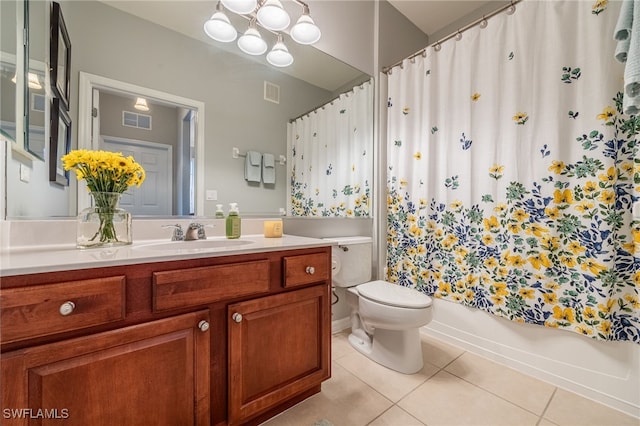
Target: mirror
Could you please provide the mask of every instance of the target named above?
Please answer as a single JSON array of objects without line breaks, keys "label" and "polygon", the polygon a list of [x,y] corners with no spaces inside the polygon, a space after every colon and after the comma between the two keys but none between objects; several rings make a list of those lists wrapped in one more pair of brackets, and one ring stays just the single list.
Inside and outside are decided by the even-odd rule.
[{"label": "mirror", "polygon": [[28,24],[28,40],[26,52],[26,84],[25,101],[27,132],[25,139],[25,149],[39,160],[44,161],[46,152],[46,140],[48,140],[49,128],[46,124],[49,120],[50,108],[46,92],[46,78],[45,63],[48,59],[48,51],[49,5],[42,1],[27,1],[25,5],[25,20]]},{"label": "mirror", "polygon": [[[296,59],[291,69],[281,70],[266,64],[263,56],[257,60],[239,52],[235,44],[225,45],[208,39],[202,30],[202,25],[213,13],[216,4],[199,1],[122,1],[110,2],[68,0],[60,2],[72,45],[70,109],[74,142],[81,147],[91,146],[91,131],[82,134],[79,110],[79,73],[84,72],[156,91],[194,100],[204,104],[204,158],[195,159],[202,167],[201,189],[192,188],[196,202],[202,204],[202,210],[195,213],[213,217],[216,204],[223,204],[226,211],[229,202],[238,202],[242,215],[273,215],[286,205],[286,165],[276,165],[276,185],[250,184],[244,180],[244,157],[232,158],[234,147],[242,154],[250,150],[286,156],[287,122],[324,104],[371,77],[309,46],[298,46],[286,37],[285,42]],[[39,202],[36,208],[14,203],[14,199],[30,198],[38,200],[38,192],[45,192],[67,211],[66,216],[75,216],[77,184],[72,177],[70,187],[35,184],[33,175],[31,183],[17,182],[15,190],[7,189],[8,217],[48,217],[61,215],[58,210],[50,211],[51,205]],[[187,21],[194,34],[188,35],[168,29],[158,24],[161,9],[168,7],[179,12],[168,15],[177,21]],[[19,178],[9,168],[8,187],[12,187]],[[148,21],[126,12],[138,13],[148,13]]]},{"label": "mirror", "polygon": [[16,90],[19,76],[17,66],[18,55],[17,48],[18,43],[17,38],[17,22],[22,22],[18,15],[19,9],[23,4],[15,1],[2,1],[0,4],[0,86],[1,100],[0,109],[0,131],[3,137],[12,141],[16,141],[16,122],[18,118],[17,109],[17,94]]}]

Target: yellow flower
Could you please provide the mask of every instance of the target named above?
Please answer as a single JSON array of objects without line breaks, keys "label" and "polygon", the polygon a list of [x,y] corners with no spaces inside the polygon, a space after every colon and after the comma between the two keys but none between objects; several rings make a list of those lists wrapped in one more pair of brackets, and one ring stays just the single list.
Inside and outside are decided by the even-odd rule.
[{"label": "yellow flower", "polygon": [[584,214],[593,209],[594,205],[595,204],[587,200],[582,200],[578,205],[574,207],[575,209]]},{"label": "yellow flower", "polygon": [[560,285],[556,282],[552,281],[545,284],[545,287],[548,289],[552,290],[556,290],[560,288]]},{"label": "yellow flower", "polygon": [[478,101],[481,96],[481,94],[476,92],[471,96],[471,100],[475,102]]},{"label": "yellow flower", "polygon": [[485,267],[492,269],[498,266],[498,262],[497,261],[494,257],[489,257],[491,258],[487,258],[484,262]]},{"label": "yellow flower", "polygon": [[460,200],[456,200],[450,204],[450,207],[454,210],[456,210],[463,206],[463,204]]},{"label": "yellow flower", "polygon": [[624,296],[624,299],[628,301],[632,306],[635,309],[639,309],[640,307],[640,302],[638,301],[638,297],[635,295],[628,294]]},{"label": "yellow flower", "polygon": [[557,305],[553,307],[553,317],[559,320],[562,320],[570,322],[574,322],[575,316],[573,309],[569,307],[563,309],[563,308]]},{"label": "yellow flower", "polygon": [[[609,106],[608,106],[603,109],[602,114],[598,114],[596,118],[599,120],[603,120],[606,121],[608,120],[616,114],[616,110],[613,108]],[[598,4],[603,3],[607,0],[599,0],[594,7]]]},{"label": "yellow flower", "polygon": [[533,223],[526,231],[528,235],[534,234],[537,237],[541,237],[543,234],[548,232],[548,228],[545,228],[535,223]]},{"label": "yellow flower", "polygon": [[585,271],[588,269],[592,274],[597,276],[599,274],[603,271],[606,270],[606,266],[602,265],[603,264],[598,263],[591,259],[587,259],[582,265],[582,270]]},{"label": "yellow flower", "polygon": [[574,241],[573,241],[567,247],[572,253],[577,255],[586,250],[587,249],[578,242]]},{"label": "yellow flower", "polygon": [[606,204],[612,204],[615,200],[615,193],[612,191],[603,191],[599,198],[598,199],[602,202]]},{"label": "yellow flower", "polygon": [[554,293],[544,293],[543,296],[544,303],[549,304],[553,304],[557,303],[557,295]]},{"label": "yellow flower", "polygon": [[602,182],[615,183],[617,179],[617,173],[616,169],[613,166],[609,168],[605,174],[599,174],[598,177]]},{"label": "yellow flower", "polygon": [[513,255],[515,256],[510,256],[506,259],[507,261],[507,265],[516,267],[517,268],[523,267],[526,263],[526,260],[522,258],[522,257],[518,255]]},{"label": "yellow flower", "polygon": [[400,181],[400,185],[401,187],[405,187],[408,183],[405,179],[401,179]]},{"label": "yellow flower", "polygon": [[520,289],[519,291],[520,297],[521,295],[523,299],[533,299],[534,297],[534,289]]},{"label": "yellow flower", "polygon": [[485,230],[491,232],[495,232],[497,231],[499,227],[499,223],[497,217],[492,215],[491,217],[487,219],[487,218],[483,219],[483,222]]},{"label": "yellow flower", "polygon": [[584,335],[588,335],[592,334],[592,330],[588,328],[585,325],[581,324],[577,326],[575,330],[580,333]]},{"label": "yellow flower", "polygon": [[569,189],[562,190],[558,189],[557,188],[554,192],[554,202],[557,204],[572,204],[573,202],[573,192]]},{"label": "yellow flower", "polygon": [[502,213],[507,210],[508,207],[507,206],[505,203],[500,203],[495,206],[497,207],[494,207],[494,211],[498,213]]},{"label": "yellow flower", "polygon": [[474,296],[475,296],[475,292],[469,289],[467,289],[464,295],[466,300],[467,299],[469,301],[473,300]]},{"label": "yellow flower", "polygon": [[546,215],[551,219],[555,219],[559,218],[559,209],[556,207],[546,207],[545,210]]},{"label": "yellow flower", "polygon": [[592,181],[587,181],[583,187],[583,190],[586,195],[590,195],[594,192],[598,190],[598,187],[596,182]]},{"label": "yellow flower", "polygon": [[499,174],[503,173],[504,169],[504,166],[502,165],[494,164],[491,168],[490,166],[489,172],[493,174]]},{"label": "yellow flower", "polygon": [[494,240],[493,236],[489,234],[485,234],[482,238],[482,240],[483,244],[488,245],[486,246],[493,244]]},{"label": "yellow flower", "polygon": [[602,334],[607,335],[609,335],[611,332],[611,326],[612,324],[608,321],[603,321],[598,327]]},{"label": "yellow flower", "polygon": [[413,156],[416,160],[420,160],[422,157],[422,156],[421,152],[416,152]]},{"label": "yellow flower", "polygon": [[588,306],[584,309],[583,314],[584,318],[589,319],[596,319],[597,317],[597,313],[592,307]]},{"label": "yellow flower", "polygon": [[519,209],[514,212],[512,217],[516,220],[520,222],[521,222],[529,218],[530,215],[523,210],[524,209]]},{"label": "yellow flower", "polygon": [[498,295],[495,295],[491,296],[491,298],[494,303],[494,304],[499,305],[503,303],[504,303],[504,297]]},{"label": "yellow flower", "polygon": [[412,235],[416,237],[420,237],[422,234],[422,229],[416,225],[414,225],[410,227],[409,231]]},{"label": "yellow flower", "polygon": [[549,259],[546,254],[542,253],[540,253],[535,256],[532,256],[528,258],[528,259],[531,264],[535,269],[539,269],[542,267],[548,268],[552,265]]},{"label": "yellow flower", "polygon": [[546,235],[541,238],[541,243],[542,247],[550,251],[552,251],[558,248],[559,248],[560,243],[560,239],[558,237],[554,237],[547,235]]},{"label": "yellow flower", "polygon": [[559,174],[565,169],[565,163],[561,161],[553,161],[551,166],[547,169],[550,171],[553,171],[554,173]]},{"label": "yellow flower", "polygon": [[511,223],[507,225],[508,230],[512,233],[514,234],[518,234],[521,228],[520,228],[519,224],[515,223]]},{"label": "yellow flower", "polygon": [[527,113],[525,113],[519,112],[514,115],[512,119],[517,122],[520,122],[525,119],[528,118]]},{"label": "yellow flower", "polygon": [[444,293],[451,293],[451,286],[449,283],[443,282],[441,281],[438,286],[439,290],[439,292]]},{"label": "yellow flower", "polygon": [[494,285],[495,294],[499,296],[505,296],[509,294],[506,283],[502,282],[495,282]]},{"label": "yellow flower", "polygon": [[611,310],[611,309],[615,303],[614,299],[608,299],[606,303],[606,305],[600,304],[598,304],[598,308],[601,313],[605,314],[609,314]]},{"label": "yellow flower", "polygon": [[146,176],[144,168],[136,162],[132,156],[125,157],[119,152],[84,150],[73,150],[61,158],[65,170],[74,170],[78,180],[84,179],[89,190],[93,192],[111,192],[122,193],[132,186],[140,186],[143,182]]},{"label": "yellow flower", "polygon": [[568,256],[561,256],[560,259],[561,262],[566,266],[570,268],[571,268],[575,267],[577,263],[576,262],[575,258]]}]

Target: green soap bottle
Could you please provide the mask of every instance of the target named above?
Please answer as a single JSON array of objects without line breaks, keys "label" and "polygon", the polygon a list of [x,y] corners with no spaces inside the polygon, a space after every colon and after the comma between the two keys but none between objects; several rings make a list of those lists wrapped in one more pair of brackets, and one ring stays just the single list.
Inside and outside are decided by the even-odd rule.
[{"label": "green soap bottle", "polygon": [[215,212],[215,218],[225,218],[224,213],[222,209],[222,204],[217,204],[216,207],[217,208]]},{"label": "green soap bottle", "polygon": [[226,237],[229,239],[236,239],[240,238],[241,232],[241,221],[238,210],[237,203],[230,203],[230,207],[228,215],[226,219]]}]

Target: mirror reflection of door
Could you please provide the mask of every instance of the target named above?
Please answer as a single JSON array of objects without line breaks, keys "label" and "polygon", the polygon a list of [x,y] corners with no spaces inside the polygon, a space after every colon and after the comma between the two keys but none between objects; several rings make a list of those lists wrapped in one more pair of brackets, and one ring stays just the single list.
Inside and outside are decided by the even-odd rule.
[{"label": "mirror reflection of door", "polygon": [[195,118],[195,112],[181,106],[139,97],[134,94],[93,89],[93,115],[92,132],[94,140],[99,140],[98,148],[102,150],[120,152],[126,156],[132,156],[145,169],[146,179],[141,187],[131,187],[122,196],[120,206],[135,215],[169,216],[174,215],[193,215],[195,211],[194,194],[191,189],[195,171],[193,165],[194,151],[193,122]]}]

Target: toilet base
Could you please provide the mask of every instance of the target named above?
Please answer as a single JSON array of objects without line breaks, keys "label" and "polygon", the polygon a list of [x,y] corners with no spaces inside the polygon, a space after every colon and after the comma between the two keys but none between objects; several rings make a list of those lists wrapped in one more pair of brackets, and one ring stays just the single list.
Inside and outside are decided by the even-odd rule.
[{"label": "toilet base", "polygon": [[363,331],[365,330],[359,329],[353,330],[348,339],[351,345],[362,354],[374,361],[386,367],[404,374],[413,374],[421,370],[423,366],[422,348],[419,329],[417,328],[406,330],[393,330],[375,329],[372,337]]}]

